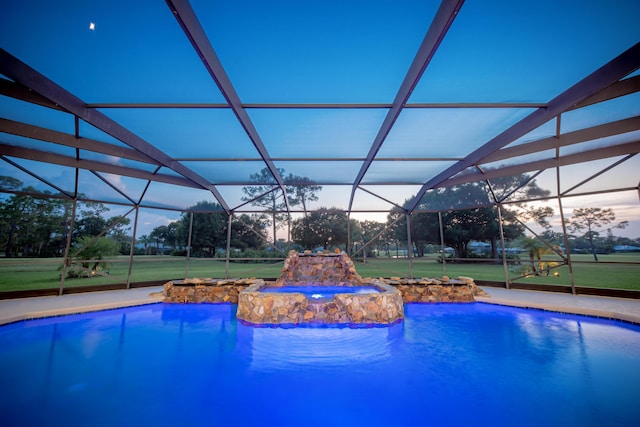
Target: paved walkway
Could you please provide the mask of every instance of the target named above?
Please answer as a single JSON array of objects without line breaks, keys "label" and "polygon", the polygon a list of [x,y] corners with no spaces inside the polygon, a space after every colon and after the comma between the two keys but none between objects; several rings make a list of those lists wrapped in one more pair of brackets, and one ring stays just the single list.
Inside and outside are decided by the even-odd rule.
[{"label": "paved walkway", "polygon": [[[155,303],[162,301],[162,287],[150,287],[125,290],[94,292],[56,296],[50,296],[5,300],[0,300],[0,325],[22,320],[84,312]],[[479,302],[547,310],[609,318],[640,324],[640,300],[580,295],[576,296],[558,293],[520,290],[509,290],[498,288],[484,287],[489,297],[476,297]]]}]

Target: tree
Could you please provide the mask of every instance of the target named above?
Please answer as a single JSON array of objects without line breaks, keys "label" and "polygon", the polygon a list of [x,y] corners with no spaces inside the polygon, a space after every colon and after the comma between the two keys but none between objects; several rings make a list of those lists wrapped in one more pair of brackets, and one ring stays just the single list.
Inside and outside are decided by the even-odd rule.
[{"label": "tree", "polygon": [[[155,244],[155,250],[152,252],[156,254],[161,253],[160,246],[161,244],[166,251],[166,247],[170,247],[172,252],[176,250],[179,247],[183,249],[186,245],[186,234],[182,236],[182,228],[185,228],[185,232],[188,233],[189,222],[189,214],[187,216],[179,221],[173,221],[166,225],[156,227],[147,235],[143,235],[138,238],[136,242],[144,244],[144,252],[146,256],[154,249],[152,245]],[[181,223],[182,220],[188,221],[185,224]]]},{"label": "tree", "polygon": [[[381,234],[385,227],[385,224],[377,221],[366,220],[357,222],[357,225],[356,229],[360,232],[360,239],[363,244],[369,244],[364,255],[368,256],[372,256],[374,254],[374,250],[377,246],[377,243],[372,243],[373,239],[380,234],[382,236]],[[376,240],[380,240],[380,236],[379,238]]]},{"label": "tree", "polygon": [[224,211],[219,204],[207,201],[200,201],[183,213],[178,223],[177,230],[179,237],[179,241],[187,246],[190,224],[190,211],[194,211],[193,218],[191,244],[192,249],[191,254],[193,256],[213,257],[217,248],[226,247],[226,232],[228,216]]},{"label": "tree", "polygon": [[[400,244],[407,241],[406,222],[405,211],[395,207],[393,207],[387,216],[387,232],[384,233],[384,237],[387,242],[387,253],[390,257],[390,252],[389,247],[392,243],[395,247],[397,256]],[[409,203],[412,199],[405,201],[405,205]]]},{"label": "tree", "polygon": [[171,221],[167,226],[167,234],[165,239],[165,243],[171,247],[172,251],[176,250],[179,245],[179,237],[178,233],[179,223],[176,221]]},{"label": "tree", "polygon": [[[278,226],[277,225],[278,221],[284,221],[289,217],[285,214],[280,214],[277,212],[286,209],[286,204],[282,193],[278,188],[274,178],[268,168],[264,168],[258,173],[250,174],[250,180],[257,183],[262,183],[259,185],[242,187],[242,191],[247,195],[241,199],[250,202],[254,206],[258,206],[266,208],[271,211],[271,221],[274,243],[277,242],[276,234]],[[290,201],[291,201],[295,191],[293,187],[286,187],[286,194]],[[283,168],[278,168],[279,176],[284,176],[285,172]]]},{"label": "tree", "polygon": [[156,244],[156,249],[154,253],[159,254],[162,252],[160,248],[162,244],[163,249],[166,242],[169,238],[169,230],[168,226],[161,226],[155,227],[149,235],[149,239]]},{"label": "tree", "polygon": [[[596,229],[615,222],[615,214],[612,209],[608,208],[604,209],[600,208],[578,208],[573,210],[573,214],[572,218],[566,220],[568,228],[573,232],[579,232],[586,231],[583,235],[589,242],[590,248],[596,262],[598,260],[594,239],[600,234]],[[624,228],[628,225],[628,221],[622,221],[611,228]]]},{"label": "tree", "polygon": [[[290,219],[286,213],[277,213],[286,209],[286,204],[282,193],[278,188],[274,178],[268,168],[264,168],[258,173],[250,175],[250,180],[260,184],[261,185],[247,186],[243,187],[242,192],[247,195],[241,199],[244,201],[249,201],[254,206],[258,206],[266,208],[271,211],[271,219],[270,224],[272,228],[274,244],[278,241],[276,234],[278,227],[278,222],[282,222]],[[302,205],[303,210],[306,216],[308,202],[318,200],[316,193],[322,189],[322,187],[314,184],[309,178],[296,176],[291,174],[285,175],[285,170],[281,168],[277,168],[278,172],[286,185],[286,196],[290,206]]]},{"label": "tree", "polygon": [[[442,210],[443,231],[445,244],[454,248],[457,258],[468,258],[468,244],[472,241],[485,241],[490,242],[492,249],[492,257],[497,259],[497,243],[500,237],[500,230],[497,211],[493,206],[493,202],[485,185],[481,183],[470,183],[457,186],[439,188],[426,193],[418,205],[418,210]],[[426,245],[430,243],[440,244],[439,218],[437,212],[418,212],[411,215],[411,237],[418,256],[422,256]],[[510,240],[523,234],[523,227],[515,221],[515,213],[502,207],[503,229],[505,239]],[[406,240],[400,235],[406,235],[406,219],[401,219],[395,224],[396,236],[399,241]],[[398,215],[405,214],[400,210],[396,208],[388,218],[389,221],[395,220]],[[413,204],[414,198],[405,201],[404,207]],[[498,184],[502,185],[514,184],[510,181]],[[472,209],[468,206],[480,206]]]},{"label": "tree", "polygon": [[119,246],[117,242],[107,237],[101,237],[94,241],[94,237],[88,235],[80,237],[74,245],[76,252],[74,258],[80,263],[81,267],[68,266],[67,273],[67,278],[82,277],[91,277],[96,275],[100,275],[104,271],[108,273],[110,263],[104,259],[119,254]]},{"label": "tree", "polygon": [[[13,195],[5,200],[0,200],[0,247],[4,247],[5,257],[24,256],[49,256],[61,254],[61,249],[64,245],[65,226],[68,222],[68,211],[66,207],[66,201],[55,198],[50,198],[50,193],[41,193],[33,187],[27,187],[22,189],[25,193],[42,194],[42,198],[24,194]],[[14,186],[19,184],[12,181]]]},{"label": "tree", "polygon": [[16,178],[8,176],[0,176],[0,189],[7,190],[16,190],[22,187],[24,183],[20,180]]},{"label": "tree", "polygon": [[[512,201],[517,200],[521,200],[523,204],[528,199],[543,197],[548,196],[551,192],[538,186],[535,179],[531,180],[530,174],[521,174],[519,175],[512,175],[501,177],[491,179],[490,183],[497,200],[501,202],[508,199]],[[485,172],[492,169],[486,168]]]},{"label": "tree", "polygon": [[290,202],[295,206],[301,203],[305,217],[307,214],[307,203],[311,201],[317,201],[319,197],[315,194],[322,190],[322,186],[316,185],[309,178],[290,175],[285,179],[285,183],[296,183],[294,187],[293,198]]},{"label": "tree", "polygon": [[546,269],[546,274],[549,274],[547,267],[548,262],[543,262],[541,256],[554,253],[549,247],[542,243],[539,239],[527,237],[520,237],[520,245],[528,252],[531,273],[537,276],[541,275],[542,271]]},{"label": "tree", "polygon": [[149,236],[145,234],[146,235],[141,235],[137,240],[138,243],[142,243],[144,246],[144,254],[147,255],[149,254],[149,250],[150,246],[149,246],[153,241]]},{"label": "tree", "polygon": [[306,248],[311,249],[320,246],[327,248],[333,246],[346,245],[348,240],[347,223],[347,216],[345,212],[336,208],[321,208],[308,214],[308,216],[295,220],[292,225],[292,237],[295,242]]},{"label": "tree", "polygon": [[243,250],[250,249],[262,249],[264,246],[264,242],[266,239],[266,234],[265,232],[266,226],[262,217],[258,215],[251,216],[243,213],[242,215],[234,217],[232,223],[231,240],[230,245],[231,247]]}]

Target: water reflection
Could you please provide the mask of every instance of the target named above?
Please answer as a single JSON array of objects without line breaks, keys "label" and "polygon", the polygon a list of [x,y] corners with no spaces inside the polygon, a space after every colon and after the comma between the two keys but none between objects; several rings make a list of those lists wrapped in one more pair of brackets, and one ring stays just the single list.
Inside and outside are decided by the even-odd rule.
[{"label": "water reflection", "polygon": [[[384,328],[257,328],[237,323],[233,306],[191,305],[158,305],[22,323],[0,328],[0,383],[11,387],[0,403],[1,425],[45,425],[52,419],[59,425],[128,425],[132,420],[153,425],[171,425],[299,425],[322,403],[326,405],[314,419],[324,425],[420,425],[424,424],[465,425],[516,425],[523,420],[530,425],[640,425],[640,365],[640,327],[603,320],[478,304],[452,305],[408,305],[406,322]],[[252,411],[246,411],[247,395],[252,399]],[[385,396],[382,406],[373,396]],[[110,414],[97,420],[96,414]],[[184,411],[166,408],[190,408]]]},{"label": "water reflection", "polygon": [[393,355],[394,344],[401,338],[403,331],[403,324],[399,323],[390,327],[378,328],[318,327],[278,328],[259,328],[238,324],[238,333],[242,338],[247,354],[251,361],[251,368],[258,370],[297,370],[301,367],[322,367],[329,368],[357,364],[367,364],[390,359]]}]

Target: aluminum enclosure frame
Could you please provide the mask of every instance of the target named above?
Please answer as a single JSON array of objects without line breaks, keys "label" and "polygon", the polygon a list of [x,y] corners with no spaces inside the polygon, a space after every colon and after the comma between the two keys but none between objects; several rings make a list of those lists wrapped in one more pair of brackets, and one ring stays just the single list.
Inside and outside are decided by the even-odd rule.
[{"label": "aluminum enclosure frame", "polygon": [[[69,194],[39,175],[37,170],[23,170],[61,193],[50,197],[68,198],[76,203],[83,200],[78,193],[77,170],[87,170],[118,191],[102,174],[113,174],[188,188],[204,189],[211,194],[230,218],[239,213],[264,213],[270,210],[254,210],[231,206],[218,189],[219,184],[210,181],[182,163],[188,161],[263,162],[274,180],[267,182],[237,181],[226,186],[271,185],[283,194],[286,208],[277,212],[289,215],[302,212],[291,208],[286,191],[287,186],[306,185],[298,182],[285,182],[274,164],[278,161],[321,162],[360,162],[360,168],[354,180],[341,182],[313,182],[314,185],[343,185],[351,188],[347,213],[371,212],[354,207],[354,198],[358,190],[384,201],[392,208],[400,205],[369,189],[374,186],[409,185],[421,186],[413,203],[404,208],[408,224],[412,214],[433,211],[420,205],[422,196],[432,189],[488,180],[505,176],[555,169],[558,181],[560,177],[560,167],[611,158],[620,158],[611,168],[632,158],[640,151],[640,139],[589,149],[570,155],[557,155],[540,160],[528,161],[526,156],[563,147],[640,130],[640,116],[623,119],[512,146],[510,144],[528,132],[551,120],[559,120],[564,113],[623,96],[640,92],[640,76],[627,77],[640,67],[640,43],[636,44],[548,102],[544,103],[407,103],[412,93],[463,5],[464,0],[446,0],[442,2],[396,94],[392,103],[364,104],[360,103],[330,104],[246,104],[242,102],[188,0],[166,0],[167,5],[205,68],[224,96],[226,103],[213,104],[127,103],[87,103],[5,50],[0,48],[0,72],[8,79],[0,78],[0,95],[67,113],[77,121],[81,120],[101,130],[127,145],[125,147],[0,117],[0,132],[76,149],[131,160],[154,166],[153,171],[127,166],[122,166],[20,146],[0,140],[0,159],[18,168],[12,158],[39,161],[76,169],[76,194]],[[386,109],[385,118],[365,157],[316,158],[312,157],[273,157],[268,151],[260,134],[247,113],[249,109]],[[97,110],[104,108],[181,108],[230,109],[256,149],[258,156],[227,159],[200,159],[172,157]],[[401,112],[406,109],[427,109],[431,108],[508,108],[537,109],[532,113],[461,158],[378,157],[379,153]],[[363,181],[373,161],[403,162],[450,160],[454,164],[427,180],[368,181],[365,186]],[[144,192],[138,201],[122,195],[131,203],[121,203],[135,209],[134,240],[139,208],[159,208],[145,203]],[[478,172],[473,168],[496,161],[515,161],[514,165]],[[575,187],[562,193],[558,191],[558,199],[576,196]],[[640,191],[640,183],[635,187],[625,187],[608,191]],[[496,200],[494,205],[498,210],[504,202]],[[407,242],[412,242],[408,226]],[[603,172],[596,171],[591,178]],[[582,195],[596,193],[585,191]]]}]

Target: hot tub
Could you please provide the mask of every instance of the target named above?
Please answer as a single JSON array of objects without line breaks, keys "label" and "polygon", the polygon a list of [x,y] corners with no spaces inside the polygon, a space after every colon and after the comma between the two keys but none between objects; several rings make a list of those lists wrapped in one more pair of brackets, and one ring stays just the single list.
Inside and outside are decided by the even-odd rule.
[{"label": "hot tub", "polygon": [[404,316],[403,298],[399,290],[376,279],[363,280],[357,273],[351,259],[343,252],[328,254],[300,254],[292,250],[284,263],[281,275],[274,284],[258,283],[248,287],[239,293],[238,300],[237,318],[246,324],[257,325],[300,325],[309,324],[390,325],[402,320]]},{"label": "hot tub", "polygon": [[309,324],[376,325],[390,325],[402,320],[405,316],[401,292],[394,287],[381,283],[369,283],[357,286],[321,285],[271,286],[264,284],[258,284],[249,287],[239,293],[237,318],[247,325],[287,325],[291,326]]},{"label": "hot tub", "polygon": [[380,293],[381,291],[378,287],[370,285],[354,286],[349,285],[343,286],[333,285],[314,285],[282,286],[269,285],[262,288],[260,292],[291,293],[301,293],[312,300],[326,300],[333,299],[336,294],[349,294]]}]

